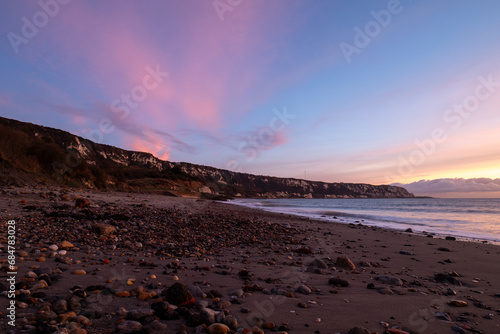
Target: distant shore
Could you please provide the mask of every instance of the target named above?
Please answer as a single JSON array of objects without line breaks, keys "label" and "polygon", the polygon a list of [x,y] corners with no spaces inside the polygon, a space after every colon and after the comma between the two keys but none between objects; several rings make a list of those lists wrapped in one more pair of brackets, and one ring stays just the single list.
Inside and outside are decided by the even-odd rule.
[{"label": "distant shore", "polygon": [[[8,323],[8,289],[6,281],[8,275],[7,226],[10,219],[16,222],[16,331],[57,333],[107,333],[114,332],[189,333],[222,330],[227,326],[233,332],[246,327],[254,332],[325,333],[364,333],[361,328],[380,333],[392,327],[411,333],[451,333],[455,331],[491,333],[500,332],[500,266],[500,246],[449,240],[357,224],[328,223],[284,214],[266,212],[215,201],[178,198],[157,195],[77,191],[55,188],[4,189],[0,197],[2,263],[0,307],[5,334],[14,329]],[[165,295],[165,290],[176,283],[188,288],[196,303],[161,311],[173,293]],[[207,327],[211,322],[221,322],[220,326]]]}]

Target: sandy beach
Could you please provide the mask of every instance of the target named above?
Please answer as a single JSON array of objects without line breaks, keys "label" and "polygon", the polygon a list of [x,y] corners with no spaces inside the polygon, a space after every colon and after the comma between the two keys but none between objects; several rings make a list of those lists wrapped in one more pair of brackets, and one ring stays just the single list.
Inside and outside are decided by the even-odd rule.
[{"label": "sandy beach", "polygon": [[[270,333],[498,333],[500,328],[500,249],[496,245],[448,240],[356,224],[327,223],[294,216],[258,211],[221,202],[154,195],[107,192],[78,191],[54,187],[33,189],[12,188],[3,190],[0,196],[1,232],[0,308],[3,333]],[[9,299],[8,222],[14,220],[16,229],[16,297]],[[11,327],[8,306],[15,299],[15,327]]]}]

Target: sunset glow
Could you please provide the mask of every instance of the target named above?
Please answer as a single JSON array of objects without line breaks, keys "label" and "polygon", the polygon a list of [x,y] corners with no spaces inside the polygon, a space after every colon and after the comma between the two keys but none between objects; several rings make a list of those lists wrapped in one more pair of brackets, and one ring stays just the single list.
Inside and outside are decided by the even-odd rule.
[{"label": "sunset glow", "polygon": [[150,1],[143,3],[132,1],[71,1],[43,0],[24,2],[4,1],[0,6],[1,47],[0,112],[1,116],[65,130],[98,142],[133,150],[147,151],[163,159],[182,161],[257,174],[335,182],[394,183],[406,184],[421,180],[456,178],[500,178],[500,42],[499,1],[437,1],[271,1],[258,0],[235,2],[224,10],[207,1]]}]

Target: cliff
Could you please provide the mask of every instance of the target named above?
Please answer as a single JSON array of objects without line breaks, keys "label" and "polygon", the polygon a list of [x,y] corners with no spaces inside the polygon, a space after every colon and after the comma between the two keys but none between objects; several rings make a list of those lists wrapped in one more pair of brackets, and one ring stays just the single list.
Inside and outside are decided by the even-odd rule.
[{"label": "cliff", "polygon": [[276,198],[406,198],[414,196],[401,187],[384,185],[378,186],[366,184],[336,183],[319,182],[296,179],[253,175],[182,162],[178,163],[160,160],[149,153],[124,150],[109,145],[99,144],[64,131],[0,117],[0,166],[1,170],[0,185],[23,185],[35,183],[48,183],[105,190],[118,190],[162,193],[170,195],[190,197],[218,198],[239,197]]}]

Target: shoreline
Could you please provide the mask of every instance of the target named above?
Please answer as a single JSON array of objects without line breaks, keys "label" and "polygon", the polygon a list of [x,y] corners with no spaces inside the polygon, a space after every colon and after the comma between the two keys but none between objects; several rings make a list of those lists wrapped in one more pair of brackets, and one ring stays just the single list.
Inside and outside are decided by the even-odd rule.
[{"label": "shoreline", "polygon": [[[10,189],[0,196],[3,238],[6,232],[5,221],[13,218],[17,219],[19,244],[17,283],[23,283],[34,299],[17,295],[17,329],[24,327],[28,334],[44,324],[47,316],[59,330],[71,328],[70,334],[125,332],[123,323],[137,322],[141,329],[154,333],[186,333],[205,332],[196,321],[202,312],[216,312],[219,320],[235,326],[233,330],[256,326],[265,333],[347,333],[355,327],[364,327],[372,332],[383,333],[387,326],[396,327],[409,333],[453,333],[452,327],[460,326],[466,332],[495,333],[499,331],[500,303],[500,246],[431,238],[377,227],[318,221],[300,217],[237,206],[230,203],[142,194],[85,192],[68,189],[46,188],[23,191]],[[165,301],[165,289],[177,283],[193,288],[196,302],[174,321],[149,313],[155,303]],[[6,323],[6,308],[9,300],[3,293],[0,299],[4,333],[11,330]],[[88,208],[75,208],[75,200],[61,200],[65,196],[82,196],[89,201]],[[77,302],[81,306],[73,311],[61,309],[62,300]],[[74,246],[54,252],[49,249],[68,240]],[[115,227],[114,231],[99,230],[95,224],[105,224]],[[4,250],[0,255],[4,267],[7,254]],[[42,273],[40,268],[52,270],[50,275]],[[80,270],[86,271],[84,275],[73,274]],[[7,273],[2,269],[2,284]]]},{"label": "shoreline", "polygon": [[[272,212],[292,215],[294,216],[307,218],[314,220],[332,223],[347,224],[362,224],[368,226],[373,226],[395,231],[396,232],[406,232],[406,230],[411,229],[411,233],[415,235],[420,235],[426,237],[429,235],[437,237],[453,237],[460,241],[478,243],[482,244],[486,243],[494,245],[500,246],[500,239],[484,237],[482,238],[464,235],[459,232],[454,232],[446,233],[438,231],[433,231],[431,227],[429,231],[425,230],[422,231],[414,230],[414,227],[408,227],[384,226],[384,224],[389,224],[393,225],[398,223],[392,222],[387,222],[383,220],[378,220],[374,218],[367,219],[367,218],[352,217],[348,214],[338,211],[336,215],[327,216],[326,214],[311,214],[295,212],[281,211],[269,208],[247,205],[247,203],[238,203],[239,198],[224,202],[226,203],[258,210],[265,212]],[[263,199],[255,199],[259,201]]]}]

